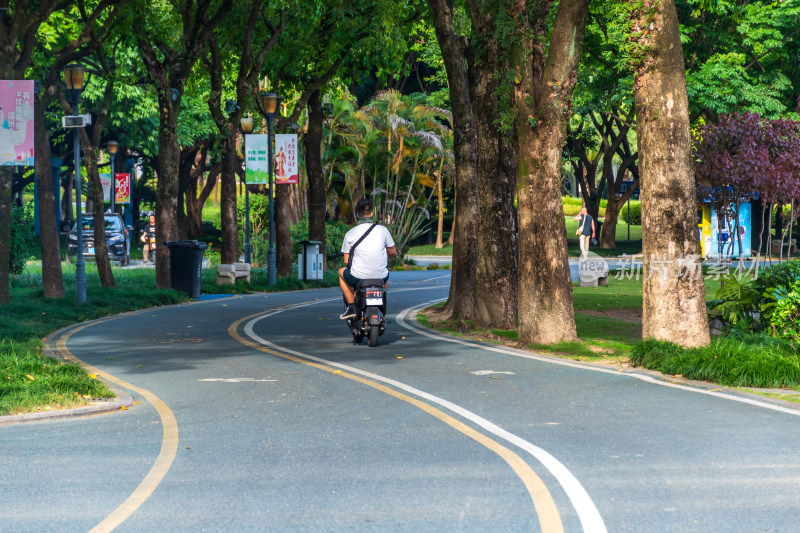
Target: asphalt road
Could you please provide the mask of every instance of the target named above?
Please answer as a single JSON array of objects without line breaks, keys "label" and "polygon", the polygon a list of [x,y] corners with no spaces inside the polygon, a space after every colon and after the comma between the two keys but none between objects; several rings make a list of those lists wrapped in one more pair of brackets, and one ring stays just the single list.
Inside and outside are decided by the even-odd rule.
[{"label": "asphalt road", "polygon": [[481,346],[449,340],[417,328],[412,308],[447,296],[448,271],[392,272],[389,300],[390,323],[378,347],[354,346],[338,316],[342,302],[336,289],[227,298],[137,312],[76,328],[59,336],[61,353],[71,354],[130,392],[137,403],[128,409],[97,416],[0,426],[0,531],[429,531],[794,532],[800,530],[800,457],[796,450],[800,427],[800,409],[721,388],[687,386],[640,373],[580,364],[491,345]]}]

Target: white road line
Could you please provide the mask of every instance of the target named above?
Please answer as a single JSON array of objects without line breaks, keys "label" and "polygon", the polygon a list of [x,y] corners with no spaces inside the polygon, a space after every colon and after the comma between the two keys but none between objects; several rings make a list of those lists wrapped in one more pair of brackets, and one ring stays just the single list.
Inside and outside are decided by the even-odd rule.
[{"label": "white road line", "polygon": [[[248,321],[243,331],[253,340],[271,348],[308,360],[328,365],[388,384],[436,404],[468,420],[499,437],[530,453],[554,476],[565,491],[577,513],[583,529],[587,533],[606,533],[607,529],[599,512],[588,494],[574,475],[554,457],[544,450],[505,430],[474,413],[458,405],[395,380],[388,378],[347,365],[338,363],[286,348],[268,341],[254,332],[254,325],[261,320],[288,310],[288,308],[273,311]],[[301,304],[291,308],[295,309],[311,305],[319,301]],[[403,316],[410,310],[407,309],[401,312]]]},{"label": "white road line", "polygon": [[441,336],[405,323],[405,317],[412,312],[445,300],[445,298],[427,302],[401,311],[396,318],[396,322],[403,327],[419,334],[430,338],[480,349],[553,364],[636,379],[661,386],[697,393],[746,404],[795,416],[800,416],[800,410],[752,399],[676,383],[667,382],[645,375],[633,372],[624,372],[591,366],[566,360],[542,356],[510,348],[478,344],[461,340],[453,337]]}]

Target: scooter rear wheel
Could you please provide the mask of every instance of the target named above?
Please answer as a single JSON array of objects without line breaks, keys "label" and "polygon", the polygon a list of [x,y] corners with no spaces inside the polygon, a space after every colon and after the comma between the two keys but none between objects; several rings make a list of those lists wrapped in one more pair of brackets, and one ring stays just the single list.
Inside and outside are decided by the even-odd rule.
[{"label": "scooter rear wheel", "polygon": [[379,326],[375,325],[370,326],[368,340],[368,344],[371,348],[378,344],[379,330]]}]

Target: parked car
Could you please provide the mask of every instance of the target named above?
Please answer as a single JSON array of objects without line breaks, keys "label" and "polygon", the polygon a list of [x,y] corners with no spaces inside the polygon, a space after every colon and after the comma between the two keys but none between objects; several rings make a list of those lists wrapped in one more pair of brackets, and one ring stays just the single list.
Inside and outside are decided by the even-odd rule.
[{"label": "parked car", "polygon": [[[110,260],[116,261],[122,266],[127,266],[130,262],[130,248],[132,227],[124,225],[122,218],[119,214],[105,214],[105,240]],[[94,219],[90,213],[84,213],[82,220],[83,256],[92,258],[95,256],[94,235]],[[77,246],[77,230],[74,226],[68,235],[67,246],[67,255],[71,260],[76,256]]]}]

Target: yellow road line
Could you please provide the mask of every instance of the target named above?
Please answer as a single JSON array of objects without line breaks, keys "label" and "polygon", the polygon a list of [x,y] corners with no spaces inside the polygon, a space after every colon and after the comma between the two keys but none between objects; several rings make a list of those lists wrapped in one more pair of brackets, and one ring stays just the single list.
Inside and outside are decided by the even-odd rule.
[{"label": "yellow road line", "polygon": [[514,471],[523,482],[531,497],[538,517],[542,533],[563,533],[563,527],[557,507],[545,484],[526,462],[511,450],[435,407],[431,405],[372,380],[319,363],[276,351],[255,343],[239,334],[238,329],[243,322],[265,314],[262,312],[239,319],[228,327],[228,333],[234,339],[250,347],[269,354],[319,369],[363,384],[408,403],[435,417],[470,438],[481,444],[501,457]]},{"label": "yellow road line", "polygon": [[170,408],[159,398],[149,391],[127,382],[86,363],[73,355],[66,346],[67,340],[74,334],[85,328],[106,321],[94,321],[70,331],[59,338],[56,342],[56,347],[64,358],[78,363],[91,372],[115,384],[138,393],[154,406],[160,416],[163,432],[161,449],[155,462],[146,476],[130,496],[116,509],[90,531],[95,533],[109,532],[116,528],[140,507],[150,496],[165,476],[176,456],[179,438],[177,422]]}]

